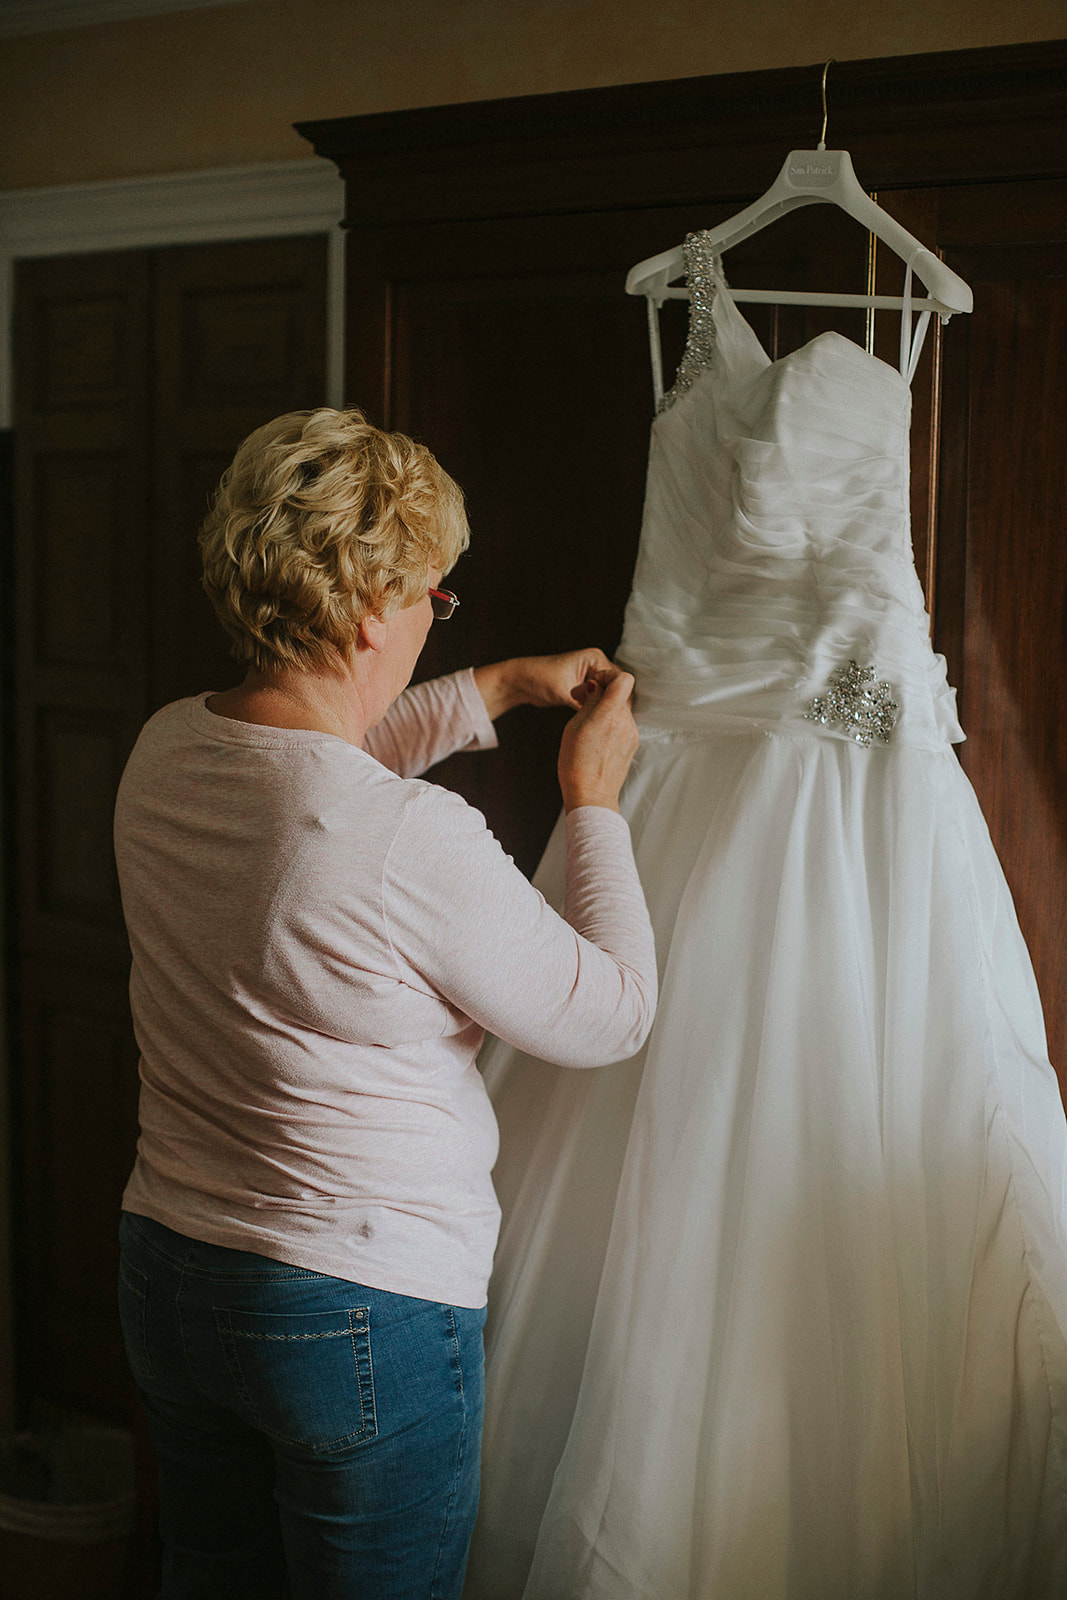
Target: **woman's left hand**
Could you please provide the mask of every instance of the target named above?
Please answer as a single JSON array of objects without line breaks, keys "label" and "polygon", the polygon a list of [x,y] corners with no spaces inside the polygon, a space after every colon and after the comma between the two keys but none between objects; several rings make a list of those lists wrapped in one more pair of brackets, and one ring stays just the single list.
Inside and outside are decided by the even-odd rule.
[{"label": "woman's left hand", "polygon": [[607,656],[599,648],[592,647],[555,655],[517,658],[474,669],[474,679],[492,720],[519,704],[576,709],[584,704],[589,695],[591,685],[601,686],[618,672]]}]

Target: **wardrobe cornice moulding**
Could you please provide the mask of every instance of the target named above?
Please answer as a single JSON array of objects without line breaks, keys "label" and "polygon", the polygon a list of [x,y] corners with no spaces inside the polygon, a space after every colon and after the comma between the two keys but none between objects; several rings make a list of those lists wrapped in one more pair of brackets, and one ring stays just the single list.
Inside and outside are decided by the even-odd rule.
[{"label": "wardrobe cornice moulding", "polygon": [[[742,202],[769,186],[789,149],[814,146],[822,120],[821,84],[824,62],[804,66],[643,83],[296,123],[318,154],[336,162],[350,184],[345,226],[356,227],[654,206]],[[973,182],[977,171],[989,182],[1067,175],[1067,38],[1033,44],[834,62],[827,81],[828,146],[851,150],[860,179],[869,187],[902,188]]]},{"label": "wardrobe cornice moulding", "polygon": [[0,192],[0,427],[12,426],[11,332],[15,259],[285,236],[325,232],[329,239],[327,398],[338,406],[343,389],[343,235],[338,225],[343,215],[343,188],[335,169],[318,159],[44,188]]},{"label": "wardrobe cornice moulding", "polygon": [[199,9],[247,4],[250,0],[3,0],[0,10],[0,37],[29,36],[46,32],[79,28],[99,24]]}]

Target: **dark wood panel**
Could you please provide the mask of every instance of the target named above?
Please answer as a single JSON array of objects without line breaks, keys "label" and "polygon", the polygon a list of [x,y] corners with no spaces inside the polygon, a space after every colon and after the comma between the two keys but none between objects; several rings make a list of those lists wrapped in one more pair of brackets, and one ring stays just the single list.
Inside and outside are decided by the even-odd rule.
[{"label": "dark wood panel", "polygon": [[[429,440],[468,490],[473,550],[453,576],[465,599],[455,627],[435,629],[419,676],[475,661],[597,644],[612,653],[618,641],[636,548],[647,446],[647,414],[625,378],[642,365],[644,335],[619,303],[615,276],[564,274],[550,282],[508,283],[508,294],[485,294],[478,283],[431,288],[406,285],[394,295],[396,337],[394,414],[399,426]],[[560,804],[554,773],[561,722],[555,717],[520,711],[501,724],[502,756],[472,767],[459,757],[439,776],[464,787],[527,871],[535,865]],[[622,442],[609,480],[599,471],[598,442],[605,427]],[[569,355],[579,338],[590,359],[586,370],[575,370]]]},{"label": "dark wood panel", "polygon": [[[975,314],[946,351],[946,390],[953,397],[945,428],[946,481],[952,496],[942,535],[941,602],[967,739],[960,756],[978,794],[1008,879],[1037,973],[1055,1064],[1067,1076],[1067,1003],[1062,982],[1067,959],[1067,748],[1057,690],[1067,670],[1067,546],[1064,541],[1062,506],[1067,500],[1067,389],[1063,381],[1063,352],[1067,344],[1067,278],[1062,274],[1063,246],[1042,245],[953,250],[949,260],[975,287]],[[996,195],[989,198],[993,225]]]},{"label": "dark wood panel", "polygon": [[146,251],[20,262],[16,286],[17,658],[16,834],[18,1015],[15,1137],[18,1292],[19,1392],[121,1416],[129,1392],[113,1309],[117,1201],[132,1157],[136,1067],[126,1003],[128,955],[111,844],[111,816],[118,777],[144,713],[146,646],[145,580],[150,512],[150,257]]},{"label": "dark wood panel", "polygon": [[990,825],[1032,955],[1046,1014],[1050,1053],[1067,1091],[1067,1008],[1063,985],[1067,946],[1067,752],[1055,691],[1067,646],[1067,554],[1062,535],[1065,460],[1061,445],[1067,401],[1062,380],[1062,354],[1067,333],[1067,288],[1062,265],[1067,244],[1067,183],[1049,180],[1042,183],[975,186],[942,194],[939,235],[947,260],[973,284],[975,313],[949,328],[945,341],[944,439],[938,561],[939,614],[936,640],[949,659],[969,737],[960,754]]},{"label": "dark wood panel", "polygon": [[255,428],[283,412],[325,403],[326,238],[319,236],[255,241],[158,252],[156,259],[153,313],[157,362],[152,475],[155,501],[152,571],[148,601],[152,625],[151,706],[155,708],[181,696],[233,684],[242,673],[229,656],[225,638],[201,589],[197,533],[213,492],[237,445]]},{"label": "dark wood panel", "polygon": [[90,282],[101,274],[92,272],[89,283],[76,282],[63,272],[63,291],[40,297],[37,303],[36,344],[41,357],[34,365],[34,409],[54,413],[119,406],[139,384],[139,343],[129,321],[129,300],[125,288],[114,285],[114,292],[93,292]]},{"label": "dark wood panel", "polygon": [[39,870],[36,903],[25,908],[28,915],[39,914],[76,920],[84,932],[87,924],[107,923],[121,930],[122,914],[112,848],[112,820],[116,790],[128,752],[129,719],[121,716],[101,717],[98,713],[45,708],[39,713],[35,746],[38,768],[36,776],[37,824],[34,839]]},{"label": "dark wood panel", "polygon": [[[84,945],[87,960],[112,958],[112,948],[84,938],[83,916],[116,920],[108,813],[119,771],[142,719],[144,706],[146,528],[149,520],[149,258],[146,251],[19,262],[16,288],[17,680],[18,896],[21,947],[40,950],[54,945],[58,933],[66,952]],[[106,727],[106,756],[88,728]]]},{"label": "dark wood panel", "polygon": [[255,250],[257,283],[239,281],[223,287],[200,288],[184,286],[178,318],[181,355],[180,402],[184,410],[257,406],[269,409],[280,393],[288,397],[302,392],[306,351],[303,273],[292,273],[292,248],[285,249],[289,268],[279,282],[277,271],[270,273],[263,246]]},{"label": "dark wood panel", "polygon": [[[1067,188],[1059,176],[1026,182],[988,184],[977,175],[972,183],[963,187],[944,188],[938,195],[938,240],[942,250],[949,251],[972,244],[981,246],[984,250],[1010,249],[1018,244],[1060,241],[1067,237]],[[1045,271],[1034,258],[1035,270]]]},{"label": "dark wood panel", "polygon": [[131,462],[129,452],[61,452],[44,449],[35,460],[36,484],[35,640],[39,667],[95,665],[121,669],[127,607],[121,603],[125,580],[121,531],[130,524],[128,490]]},{"label": "dark wood panel", "polygon": [[23,965],[23,1047],[35,1070],[24,1077],[22,1098],[23,1178],[20,1234],[24,1253],[34,1268],[26,1274],[22,1348],[22,1382],[38,1394],[79,1407],[120,1414],[128,1406],[130,1382],[123,1357],[115,1303],[118,1209],[136,1143],[136,1052],[128,1017],[125,982],[58,972],[51,964],[28,962]]}]

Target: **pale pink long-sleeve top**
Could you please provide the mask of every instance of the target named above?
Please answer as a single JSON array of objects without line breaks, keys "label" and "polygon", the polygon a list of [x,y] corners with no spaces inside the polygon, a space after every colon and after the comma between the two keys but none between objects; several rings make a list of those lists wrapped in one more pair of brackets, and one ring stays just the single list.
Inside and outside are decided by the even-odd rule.
[{"label": "pale pink long-sleeve top", "polygon": [[491,748],[497,740],[469,671],[406,692],[367,739],[365,751],[323,733],[251,725],[214,715],[202,696],[168,705],[145,725],[123,776],[115,812],[116,855],[132,952],[131,1003],[141,1057],[140,1140],[123,1206],[194,1237],[383,1289],[472,1308],[483,1305],[500,1218],[490,1176],[497,1149],[495,1118],[474,1060],[486,1028],[542,1058],[579,1068],[632,1056],[651,1028],[656,992],[655,946],[624,820],[604,807],[578,808],[568,816],[568,886],[561,917],[504,854],[479,813],[452,792],[411,777],[458,749]]}]

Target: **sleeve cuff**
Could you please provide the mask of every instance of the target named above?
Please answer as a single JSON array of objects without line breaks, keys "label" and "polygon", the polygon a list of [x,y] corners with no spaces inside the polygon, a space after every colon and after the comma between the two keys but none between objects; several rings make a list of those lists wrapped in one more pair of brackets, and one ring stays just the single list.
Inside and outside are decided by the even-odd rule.
[{"label": "sleeve cuff", "polygon": [[487,709],[475,682],[473,668],[467,668],[453,674],[453,680],[465,716],[471,731],[471,737],[465,748],[475,750],[489,750],[497,748],[499,742],[493,723],[489,717]]}]

